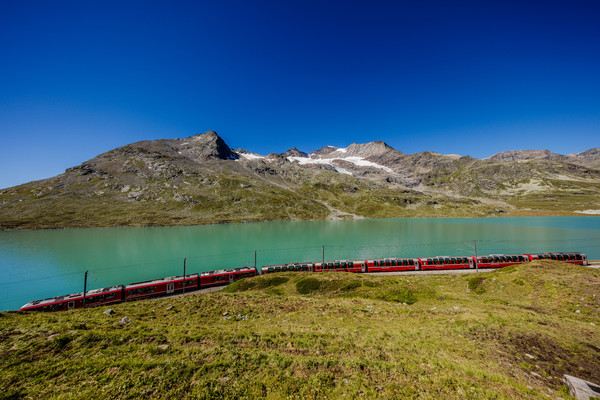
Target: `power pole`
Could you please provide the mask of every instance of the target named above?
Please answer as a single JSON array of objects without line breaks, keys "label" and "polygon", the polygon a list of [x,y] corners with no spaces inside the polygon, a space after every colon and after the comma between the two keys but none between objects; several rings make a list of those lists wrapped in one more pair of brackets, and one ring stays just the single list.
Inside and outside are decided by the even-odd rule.
[{"label": "power pole", "polygon": [[87,307],[86,306],[86,298],[87,284],[87,280],[88,272],[86,269],[84,279],[83,299],[83,308]]},{"label": "power pole", "polygon": [[183,294],[185,294],[186,278],[186,262],[187,258],[184,258],[183,278]]},{"label": "power pole", "polygon": [[254,254],[255,258],[254,256],[255,259],[254,262],[255,260],[254,264],[255,270],[257,267],[257,250],[255,250]]},{"label": "power pole", "polygon": [[322,261],[324,264],[325,254],[325,247],[323,244],[322,249]]},{"label": "power pole", "polygon": [[478,273],[478,269],[477,254],[477,242],[478,241],[474,240],[475,259],[476,273]]}]

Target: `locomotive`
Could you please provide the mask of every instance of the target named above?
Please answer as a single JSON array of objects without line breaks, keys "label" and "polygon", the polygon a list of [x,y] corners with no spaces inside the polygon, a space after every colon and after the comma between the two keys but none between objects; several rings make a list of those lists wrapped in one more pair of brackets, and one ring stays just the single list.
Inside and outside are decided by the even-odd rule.
[{"label": "locomotive", "polygon": [[[359,273],[437,270],[487,268],[497,268],[539,260],[554,260],[574,264],[587,265],[587,256],[582,253],[568,252],[570,253],[545,253],[512,255],[496,254],[480,256],[461,256],[455,257],[443,256],[419,258],[393,258],[362,260],[341,260],[321,262],[290,263],[277,265],[269,265],[261,267],[261,274],[266,274],[289,271],[321,272],[334,271],[341,271]],[[240,268],[227,269],[170,277],[86,291],[84,299],[84,292],[29,302],[21,307],[19,311],[58,311],[111,304],[132,300],[171,295],[218,286],[224,286],[243,278],[258,275],[258,267],[244,267]]]}]

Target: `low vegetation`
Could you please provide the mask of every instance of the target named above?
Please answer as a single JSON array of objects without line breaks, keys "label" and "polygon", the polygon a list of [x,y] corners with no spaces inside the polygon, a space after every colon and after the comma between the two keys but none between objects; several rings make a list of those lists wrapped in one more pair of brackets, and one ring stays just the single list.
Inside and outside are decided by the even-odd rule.
[{"label": "low vegetation", "polygon": [[378,276],[344,273],[285,273],[255,277],[234,283],[222,291],[208,294],[192,293],[177,297],[113,305],[114,315],[105,314],[106,307],[49,314],[14,312],[0,313],[0,398],[66,399],[103,398],[127,399],[342,398],[399,398],[462,399],[571,398],[561,379],[565,373],[600,383],[600,271],[584,267],[544,261],[473,275],[416,276],[412,275]]}]

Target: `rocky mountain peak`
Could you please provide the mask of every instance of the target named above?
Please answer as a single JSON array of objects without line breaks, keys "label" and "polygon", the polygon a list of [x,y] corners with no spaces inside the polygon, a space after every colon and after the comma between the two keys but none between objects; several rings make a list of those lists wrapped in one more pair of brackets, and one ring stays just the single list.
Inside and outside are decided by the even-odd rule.
[{"label": "rocky mountain peak", "polygon": [[329,158],[325,156],[327,156],[336,151],[340,149],[339,148],[332,146],[328,145],[318,150],[312,152],[309,156],[312,158]]},{"label": "rocky mountain peak", "polygon": [[511,161],[530,160],[534,159],[555,160],[560,160],[564,159],[564,156],[554,153],[553,153],[548,150],[544,149],[545,150],[522,150],[508,151],[497,153],[487,159],[491,161],[498,161],[502,162]]},{"label": "rocky mountain peak", "polygon": [[285,152],[280,154],[281,156],[286,157],[297,157],[308,158],[308,154],[304,152],[299,150],[295,147],[292,148]]},{"label": "rocky mountain peak", "polygon": [[595,158],[600,157],[600,148],[592,148],[577,154],[578,157],[586,157]]},{"label": "rocky mountain peak", "polygon": [[204,133],[195,135],[181,140],[178,147],[181,154],[195,161],[216,160],[236,159],[240,157],[230,149],[222,138],[214,131],[211,130]]},{"label": "rocky mountain peak", "polygon": [[370,157],[377,157],[390,151],[394,151],[393,148],[382,141],[376,141],[360,144],[354,143],[349,146],[345,151],[346,156],[355,156],[367,158]]}]

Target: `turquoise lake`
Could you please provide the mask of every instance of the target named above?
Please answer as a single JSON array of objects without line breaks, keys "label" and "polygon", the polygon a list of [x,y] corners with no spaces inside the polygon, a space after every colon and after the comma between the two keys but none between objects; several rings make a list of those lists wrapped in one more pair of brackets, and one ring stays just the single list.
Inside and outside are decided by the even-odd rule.
[{"label": "turquoise lake", "polygon": [[183,274],[183,259],[187,258],[187,273],[254,265],[256,250],[258,266],[290,262],[321,260],[325,245],[325,260],[474,254],[473,241],[477,240],[477,254],[542,252],[551,251],[577,251],[586,253],[590,259],[600,259],[600,217],[505,217],[501,218],[446,219],[442,218],[333,221],[301,221],[211,225],[184,227],[77,229],[33,231],[0,231],[0,269],[3,279],[3,287],[0,297],[0,310],[13,310],[32,300],[82,291],[85,270],[89,270],[88,289]]}]

